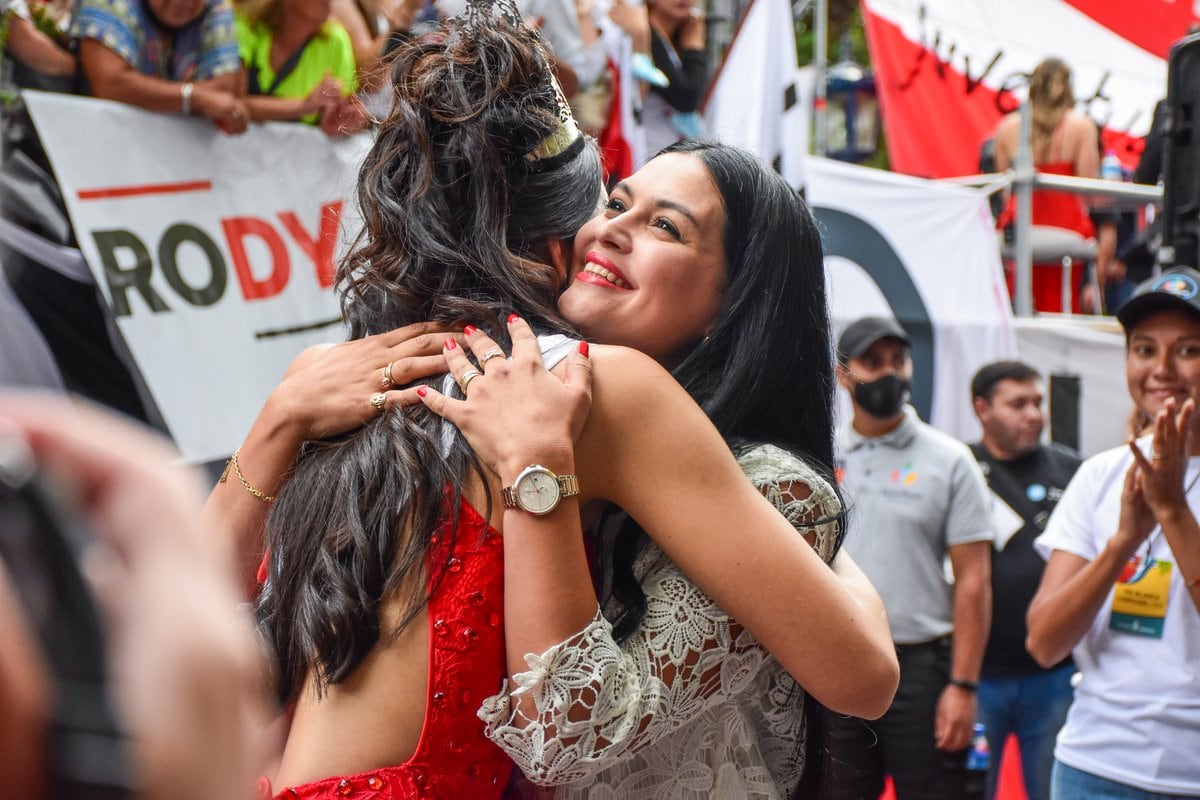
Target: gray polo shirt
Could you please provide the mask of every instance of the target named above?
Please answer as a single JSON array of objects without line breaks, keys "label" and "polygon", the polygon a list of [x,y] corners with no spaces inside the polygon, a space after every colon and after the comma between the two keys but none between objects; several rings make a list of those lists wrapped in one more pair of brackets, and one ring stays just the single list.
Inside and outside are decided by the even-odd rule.
[{"label": "gray polo shirt", "polygon": [[837,434],[838,474],[848,507],[848,530],[845,547],[882,596],[896,644],[912,644],[933,640],[952,633],[952,585],[944,565],[948,546],[992,539],[990,505],[985,482],[977,463],[967,446],[921,421],[912,407],[905,407],[905,418],[896,429],[880,437],[863,437],[846,424]]}]

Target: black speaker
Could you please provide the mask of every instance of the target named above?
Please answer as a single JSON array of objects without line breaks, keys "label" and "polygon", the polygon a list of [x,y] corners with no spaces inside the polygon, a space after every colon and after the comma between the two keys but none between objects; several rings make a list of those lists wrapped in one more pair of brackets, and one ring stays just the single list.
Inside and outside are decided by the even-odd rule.
[{"label": "black speaker", "polygon": [[1163,209],[1163,237],[1158,259],[1163,268],[1178,266],[1198,267],[1198,251],[1200,247],[1200,116],[1200,34],[1182,39],[1171,48],[1168,60],[1168,85],[1163,173],[1164,190]]}]

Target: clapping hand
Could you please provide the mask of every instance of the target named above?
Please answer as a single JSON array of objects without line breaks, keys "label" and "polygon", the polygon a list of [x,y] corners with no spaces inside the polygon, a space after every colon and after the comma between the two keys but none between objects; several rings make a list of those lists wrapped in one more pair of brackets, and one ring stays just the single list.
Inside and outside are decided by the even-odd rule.
[{"label": "clapping hand", "polygon": [[[1195,401],[1189,398],[1176,410],[1176,400],[1169,398],[1153,420],[1151,455],[1148,459],[1135,442],[1129,442],[1135,465],[1131,470],[1136,470],[1134,492],[1141,497],[1154,520],[1160,522],[1167,516],[1188,510],[1183,484],[1188,458],[1188,438],[1191,419],[1195,408]],[[1124,501],[1121,515],[1125,516]]]}]

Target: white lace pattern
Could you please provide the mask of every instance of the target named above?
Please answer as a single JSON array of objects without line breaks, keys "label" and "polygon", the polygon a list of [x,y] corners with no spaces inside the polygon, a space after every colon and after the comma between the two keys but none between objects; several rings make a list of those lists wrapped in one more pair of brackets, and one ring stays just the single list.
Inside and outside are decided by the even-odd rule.
[{"label": "white lace pattern", "polygon": [[[515,685],[488,699],[479,712],[489,735],[536,785],[536,797],[599,800],[741,800],[781,800],[794,790],[803,767],[802,689],[750,634],[733,621],[651,544],[641,553],[634,568],[647,597],[647,612],[639,629],[620,646],[614,641],[611,626],[599,610],[591,623],[576,635],[540,655],[526,654],[529,671],[514,676]],[[832,488],[801,460],[777,447],[760,444],[738,459],[745,473],[800,531],[816,534],[815,548],[826,560],[832,550],[840,505]],[[528,719],[512,699],[528,693],[537,715]]]}]

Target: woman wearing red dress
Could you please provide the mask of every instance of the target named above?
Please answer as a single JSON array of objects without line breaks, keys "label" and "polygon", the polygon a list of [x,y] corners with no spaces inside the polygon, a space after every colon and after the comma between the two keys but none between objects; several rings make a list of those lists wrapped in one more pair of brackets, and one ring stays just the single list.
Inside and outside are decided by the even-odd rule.
[{"label": "woman wearing red dress", "polygon": [[[1058,58],[1048,58],[1039,64],[1030,77],[1029,91],[1032,119],[1031,144],[1034,166],[1041,173],[1092,178],[1099,176],[1099,143],[1097,126],[1086,115],[1075,111],[1070,68]],[[1097,233],[1081,196],[1070,193],[1041,189],[1032,194],[1032,224],[1058,227],[1074,231],[1086,238],[1093,238]],[[1065,309],[1062,300],[1062,263],[1035,264],[1033,271],[1033,297],[1035,311],[1081,311],[1079,289],[1082,282],[1084,262],[1075,261],[1069,284],[1073,289],[1070,307]],[[1014,112],[1005,116],[995,130],[996,168],[1002,172],[1011,166],[1019,143],[1020,113]],[[1115,228],[1107,224],[1102,231],[1098,259],[1115,247]],[[1011,198],[1001,220],[1011,222],[1016,209]],[[1010,296],[1013,291],[1013,274],[1008,274]]]}]

